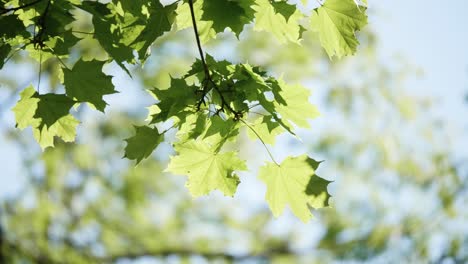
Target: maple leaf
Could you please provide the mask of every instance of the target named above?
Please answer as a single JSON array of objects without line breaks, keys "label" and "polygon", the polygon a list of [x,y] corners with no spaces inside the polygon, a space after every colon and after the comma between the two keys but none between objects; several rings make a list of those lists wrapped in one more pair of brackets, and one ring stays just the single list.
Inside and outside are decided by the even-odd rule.
[{"label": "maple leaf", "polygon": [[104,94],[105,95],[117,93],[112,82],[112,76],[106,75],[101,71],[105,63],[105,62],[96,60],[88,61],[84,61],[80,59],[71,70],[67,69],[63,69],[64,73],[64,83],[66,92],[68,96],[74,98],[80,102],[87,102],[95,106],[98,110],[103,112],[107,104],[103,99]]},{"label": "maple leaf", "polygon": [[236,152],[232,151],[223,153],[216,153],[211,146],[200,140],[191,140],[175,146],[178,155],[172,157],[167,170],[175,174],[180,174],[188,176],[187,186],[192,195],[195,197],[207,194],[214,190],[219,190],[228,196],[233,196],[240,181],[234,171],[239,171],[246,170],[245,162],[239,159]]},{"label": "maple leaf", "polygon": [[[253,10],[251,7],[255,1],[251,0],[229,1],[215,1],[205,0],[202,7],[203,13],[201,19],[205,21],[213,21],[213,26],[212,26],[216,33],[223,32],[227,28],[229,28],[236,34],[237,38],[242,31],[244,26],[252,21],[254,16]],[[220,10],[228,10],[228,12],[220,12]]]},{"label": "maple leaf", "polygon": [[136,160],[136,164],[140,163],[144,159],[150,156],[159,144],[164,140],[164,135],[160,134],[157,128],[151,128],[147,126],[135,126],[136,134],[132,137],[126,139],[127,145],[125,149],[125,153],[124,157],[128,158],[132,160]]},{"label": "maple leaf", "polygon": [[288,41],[296,43],[299,43],[300,37],[301,27],[298,22],[303,16],[298,10],[297,10],[286,19],[282,11],[280,14],[277,9],[272,6],[268,0],[255,0],[256,3],[253,7],[256,12],[255,15],[255,23],[254,30],[259,31],[264,31],[271,32],[279,41],[283,43]]},{"label": "maple leaf", "polygon": [[359,43],[355,35],[355,32],[362,29],[367,23],[367,17],[365,13],[366,8],[362,6],[358,6],[353,0],[327,0],[323,5],[315,10],[311,17],[312,28],[318,32],[321,43],[327,54],[331,57],[335,55],[339,58],[346,55],[350,55],[354,54]]},{"label": "maple leaf", "polygon": [[278,80],[278,84],[280,85],[281,89],[279,93],[284,103],[274,101],[276,111],[281,115],[281,120],[287,124],[291,122],[295,123],[298,126],[306,128],[309,127],[308,119],[316,118],[319,114],[318,110],[309,101],[310,91],[301,85],[289,85],[285,84],[283,80]]},{"label": "maple leaf", "polygon": [[133,45],[140,42],[143,43],[138,49],[139,59],[142,60],[146,59],[148,49],[156,39],[171,29],[173,20],[175,16],[175,10],[177,6],[177,2],[167,6],[163,6],[159,1],[155,1],[154,5],[149,8],[149,13],[150,13],[148,21],[146,22],[146,26],[138,36],[132,43],[131,45]]},{"label": "maple leaf", "polygon": [[[309,206],[317,209],[328,205],[328,201],[329,195],[326,188],[329,182],[325,180],[313,180],[314,177],[320,178],[314,173],[319,163],[305,155],[295,157],[288,157],[279,165],[272,163],[268,163],[264,166],[260,168],[259,177],[267,186],[266,199],[275,217],[281,215],[286,205],[289,205],[293,213],[304,222],[306,222],[311,219],[312,215],[310,211]],[[318,182],[321,184],[314,184]]]},{"label": "maple leaf", "polygon": [[41,147],[43,149],[54,146],[54,138],[57,137],[61,138],[65,142],[73,142],[76,137],[76,128],[80,122],[76,118],[71,115],[66,115],[57,120],[54,124],[49,127],[47,126],[33,128],[33,135]]},{"label": "maple leaf", "polygon": [[197,88],[193,86],[189,86],[184,79],[176,79],[172,78],[170,87],[167,89],[162,89],[154,88],[151,92],[156,96],[159,101],[157,105],[160,111],[154,114],[151,123],[154,123],[168,120],[172,117],[177,117],[183,122],[188,114],[194,112],[189,108],[196,103],[196,94],[195,92]]},{"label": "maple leaf", "polygon": [[254,139],[261,138],[264,143],[274,145],[276,137],[286,131],[279,123],[275,122],[273,116],[262,116],[254,121],[253,124],[250,125],[252,129],[247,130],[249,138]]},{"label": "maple leaf", "polygon": [[[201,42],[205,43],[212,39],[216,38],[216,32],[213,28],[213,21],[205,21],[201,19],[203,13],[202,9],[203,1],[195,1],[193,5],[194,8],[195,18],[197,22],[198,32]],[[177,15],[175,22],[176,26],[180,30],[187,28],[192,27],[192,19],[189,4],[185,3],[178,7],[176,11]]]},{"label": "maple leaf", "polygon": [[69,114],[70,109],[76,102],[65,95],[61,94],[46,94],[42,95],[35,95],[35,97],[39,99],[35,113],[34,118],[41,118],[41,126],[46,125],[49,127],[53,125],[56,121],[65,116]]},{"label": "maple leaf", "polygon": [[[41,147],[43,149],[54,145],[54,138],[59,137],[66,142],[71,142],[75,140],[76,134],[76,128],[79,123],[72,115],[67,114],[73,102],[70,98],[66,99],[61,95],[52,95],[48,94],[44,95],[38,95],[33,87],[29,86],[20,93],[20,99],[12,110],[14,113],[18,129],[25,129],[26,127],[31,126],[33,130],[33,135]],[[52,109],[51,107],[56,107]]]},{"label": "maple leaf", "polygon": [[16,127],[22,130],[29,126],[35,127],[39,125],[40,121],[34,118],[40,99],[33,96],[37,93],[31,85],[23,90],[20,94],[20,99],[17,103],[12,109],[15,115]]},{"label": "maple leaf", "polygon": [[288,21],[291,16],[295,13],[297,8],[296,6],[285,1],[281,1],[279,2],[272,1],[271,4],[273,7],[275,11],[275,12],[280,14]]}]

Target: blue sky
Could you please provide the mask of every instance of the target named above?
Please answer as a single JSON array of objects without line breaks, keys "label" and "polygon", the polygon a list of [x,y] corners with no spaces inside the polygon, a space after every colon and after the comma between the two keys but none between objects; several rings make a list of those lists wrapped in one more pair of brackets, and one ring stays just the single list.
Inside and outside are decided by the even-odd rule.
[{"label": "blue sky", "polygon": [[[441,1],[429,0],[398,0],[370,1],[370,25],[378,35],[380,45],[379,54],[384,61],[400,56],[415,66],[419,67],[425,72],[423,76],[410,81],[408,85],[418,93],[429,93],[434,95],[442,101],[439,114],[455,123],[462,124],[456,120],[466,119],[467,106],[463,104],[463,98],[468,90],[468,32],[467,28],[468,22],[468,1],[464,0]],[[4,136],[0,134],[0,163],[2,167],[2,173],[0,179],[0,198],[13,193],[17,190],[21,182],[21,173],[20,154],[13,145],[5,140]],[[2,126],[12,125],[13,116],[11,112],[2,113]]]}]

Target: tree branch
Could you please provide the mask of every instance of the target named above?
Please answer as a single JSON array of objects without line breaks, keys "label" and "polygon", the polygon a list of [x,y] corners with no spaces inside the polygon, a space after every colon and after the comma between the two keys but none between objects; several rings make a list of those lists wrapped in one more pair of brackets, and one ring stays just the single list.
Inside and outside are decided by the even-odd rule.
[{"label": "tree branch", "polygon": [[41,49],[45,47],[43,37],[45,29],[45,23],[47,14],[49,10],[51,4],[51,0],[46,0],[48,1],[43,13],[41,15],[38,21],[38,25],[40,26],[40,29],[36,36],[35,35],[32,43],[33,43],[35,48],[37,49],[37,47],[41,48]]},{"label": "tree branch", "polygon": [[18,10],[26,8],[34,5],[44,0],[37,0],[30,3],[24,5],[13,8],[8,8],[0,7],[0,15],[3,15],[10,12],[14,12]]},{"label": "tree branch", "polygon": [[219,95],[221,100],[221,110],[224,110],[225,107],[232,113],[234,114],[234,119],[239,120],[243,115],[241,111],[235,111],[226,100],[219,88],[217,84],[213,81],[207,64],[205,58],[200,39],[197,25],[196,20],[193,4],[193,0],[188,0],[189,5],[191,14],[191,18],[193,26],[198,49],[201,60],[204,68],[205,78],[206,82],[203,82],[203,93],[201,98],[197,106],[198,111],[202,103],[205,103],[204,99],[206,95],[209,90],[207,85],[210,83]]},{"label": "tree branch", "polygon": [[200,39],[194,11],[193,2],[193,0],[188,0],[191,14],[192,23],[197,44],[199,53],[204,69],[206,78],[209,79],[211,79],[210,73],[208,67],[206,63],[205,58]]},{"label": "tree branch", "polygon": [[222,259],[232,261],[241,261],[257,259],[265,260],[269,260],[279,255],[292,255],[296,254],[293,252],[284,245],[283,245],[261,253],[257,254],[236,255],[222,252],[199,252],[189,249],[158,250],[154,251],[149,250],[145,251],[130,253],[117,254],[97,259],[98,261],[105,262],[109,262],[111,263],[119,261],[117,260],[130,259],[130,260],[144,257],[159,257],[157,258],[172,256],[183,256],[181,257],[199,256],[203,257],[209,260]]}]

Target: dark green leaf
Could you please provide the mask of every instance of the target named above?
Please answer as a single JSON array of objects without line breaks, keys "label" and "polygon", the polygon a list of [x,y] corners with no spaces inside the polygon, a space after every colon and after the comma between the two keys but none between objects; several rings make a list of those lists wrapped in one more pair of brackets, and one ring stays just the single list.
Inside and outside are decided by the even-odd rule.
[{"label": "dark green leaf", "polygon": [[87,61],[79,60],[74,66],[72,70],[67,69],[63,69],[64,73],[64,83],[66,92],[68,96],[75,99],[80,102],[87,102],[92,104],[100,111],[104,112],[107,103],[102,99],[104,95],[117,93],[116,92],[112,83],[112,76],[106,75],[101,71],[105,62],[93,60],[94,61]]}]

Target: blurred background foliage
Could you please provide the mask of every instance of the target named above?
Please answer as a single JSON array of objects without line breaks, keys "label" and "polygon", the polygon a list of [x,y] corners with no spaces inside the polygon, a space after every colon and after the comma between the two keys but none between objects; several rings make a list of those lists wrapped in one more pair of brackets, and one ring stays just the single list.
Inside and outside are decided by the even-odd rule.
[{"label": "blurred background foliage", "polygon": [[[132,134],[134,124],[142,124],[147,113],[140,110],[142,105],[151,105],[151,100],[144,88],[169,86],[169,75],[180,76],[188,70],[196,55],[192,31],[172,32],[157,41],[147,65],[133,69],[133,80],[112,64],[107,69],[121,94],[109,96],[110,106],[105,116],[83,107],[79,109],[81,123],[77,144],[56,143],[56,147],[42,152],[34,142],[31,131],[19,132],[6,122],[2,122],[1,132],[21,150],[24,182],[20,191],[1,200],[0,215],[0,263],[304,263],[361,262],[386,263],[468,263],[467,156],[457,145],[454,135],[459,133],[445,120],[430,114],[439,107],[438,100],[429,94],[415,93],[405,85],[406,79],[420,76],[418,69],[400,59],[384,64],[376,55],[379,45],[374,33],[367,30],[360,35],[361,45],[356,56],[332,62],[321,49],[314,35],[305,32],[303,45],[277,43],[270,35],[246,30],[239,43],[231,33],[221,34],[218,39],[208,44],[207,51],[216,57],[228,59],[233,62],[248,61],[292,82],[300,82],[313,89],[312,103],[317,104],[323,116],[312,122],[313,129],[300,132],[301,141],[285,136],[273,148],[275,155],[290,154],[299,149],[306,149],[311,157],[325,160],[319,171],[321,176],[334,181],[330,188],[333,197],[332,208],[315,212],[313,221],[306,225],[287,214],[279,219],[273,218],[263,197],[266,190],[251,173],[242,174],[239,192],[234,198],[227,198],[217,193],[193,201],[184,187],[185,178],[163,172],[172,150],[168,144],[161,145],[152,157],[137,166],[122,158],[125,138]],[[5,116],[12,115],[9,109],[18,98],[18,92],[32,82],[37,82],[38,60],[18,52],[7,65],[0,80],[0,113]],[[60,89],[60,62],[51,57],[42,65],[41,92]],[[83,39],[73,50],[74,58],[103,58],[104,52],[85,34],[76,34]],[[240,141],[241,152],[248,156],[250,167],[255,167],[267,156],[261,146]],[[10,72],[18,72],[31,78],[19,78]],[[92,27],[85,23],[81,27],[85,32]]]}]

